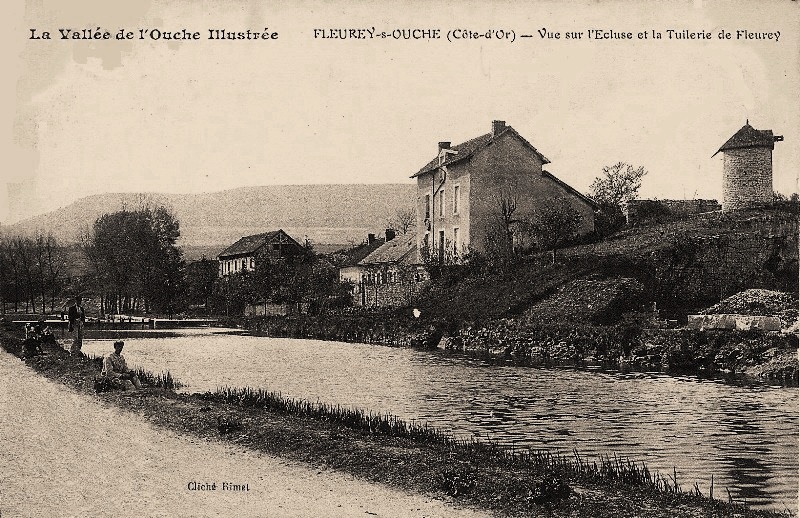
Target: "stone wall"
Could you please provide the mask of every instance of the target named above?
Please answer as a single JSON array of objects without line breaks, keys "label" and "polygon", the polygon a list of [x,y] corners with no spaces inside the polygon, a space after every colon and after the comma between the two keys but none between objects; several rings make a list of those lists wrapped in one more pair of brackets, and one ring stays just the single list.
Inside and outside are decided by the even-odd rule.
[{"label": "stone wall", "polygon": [[707,233],[683,236],[670,247],[656,253],[642,267],[651,267],[658,291],[656,298],[669,305],[672,300],[677,307],[685,307],[687,300],[697,304],[706,301],[716,301],[749,288],[775,289],[781,291],[796,291],[798,279],[798,219],[793,213],[771,210],[757,211],[748,217],[736,221],[734,229],[712,234]]},{"label": "stone wall", "polygon": [[733,149],[724,151],[723,172],[723,197],[722,208],[726,211],[760,206],[771,202],[773,197],[772,168],[772,150],[765,147],[757,148]]},{"label": "stone wall", "polygon": [[718,200],[694,199],[692,200],[632,200],[623,205],[623,211],[627,224],[633,226],[647,222],[661,222],[686,217],[691,215],[722,210]]},{"label": "stone wall", "polygon": [[412,305],[415,299],[427,284],[427,281],[404,280],[400,282],[394,282],[363,284],[354,296],[355,305],[369,307],[400,307]]},{"label": "stone wall", "polygon": [[760,316],[729,314],[714,314],[712,315],[688,315],[687,320],[687,328],[700,330],[713,329],[734,329],[744,331],[754,330],[769,331],[781,331],[781,322],[779,318],[774,316]]}]

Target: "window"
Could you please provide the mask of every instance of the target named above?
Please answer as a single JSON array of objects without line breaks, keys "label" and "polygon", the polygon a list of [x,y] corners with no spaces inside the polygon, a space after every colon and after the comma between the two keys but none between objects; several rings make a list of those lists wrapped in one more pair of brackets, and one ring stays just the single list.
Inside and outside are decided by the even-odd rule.
[{"label": "window", "polygon": [[439,204],[439,215],[440,217],[444,217],[445,196],[445,192],[443,188],[440,193]]},{"label": "window", "polygon": [[439,261],[443,263],[445,256],[445,231],[440,229],[439,234],[439,245],[438,249],[439,253]]},{"label": "window", "polygon": [[430,219],[431,210],[430,195],[426,193],[425,198],[425,210],[424,215],[425,213],[425,219]]},{"label": "window", "polygon": [[459,212],[460,196],[460,187],[459,185],[455,185],[453,189],[453,214],[458,214]]},{"label": "window", "polygon": [[460,243],[459,228],[453,228],[453,252],[456,258],[459,254],[459,249]]}]

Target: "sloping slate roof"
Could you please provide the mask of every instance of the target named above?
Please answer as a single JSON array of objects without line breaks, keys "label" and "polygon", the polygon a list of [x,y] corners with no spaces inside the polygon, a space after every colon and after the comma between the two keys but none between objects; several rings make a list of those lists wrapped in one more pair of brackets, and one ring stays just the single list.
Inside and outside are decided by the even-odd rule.
[{"label": "sloping slate roof", "polygon": [[727,141],[726,141],[712,157],[721,151],[732,149],[737,149],[757,147],[767,147],[773,150],[775,141],[772,130],[757,130],[747,123],[739,130]]},{"label": "sloping slate roof", "polygon": [[409,261],[414,262],[416,258],[416,236],[413,232],[409,232],[385,243],[358,263],[359,265],[363,265],[385,263],[396,263]]},{"label": "sloping slate roof", "polygon": [[253,253],[266,244],[279,240],[282,236],[286,238],[282,242],[286,242],[293,243],[299,247],[300,245],[283,231],[279,229],[274,231],[243,237],[220,253],[217,257],[226,257]]},{"label": "sloping slate roof", "polygon": [[[493,137],[491,133],[485,134],[449,148],[458,152],[457,154],[448,154],[448,158],[443,164],[445,166],[459,162],[469,158],[487,146],[493,141],[509,131],[518,138],[535,153],[537,154],[544,164],[551,162],[537,150],[515,130],[510,126],[506,126],[497,136]],[[414,178],[439,168],[438,155],[410,178]]]},{"label": "sloping slate roof", "polygon": [[552,174],[547,171],[543,170],[542,173],[545,177],[549,178],[565,189],[572,194],[576,196],[588,204],[594,209],[600,209],[599,205],[590,198],[581,193],[572,187],[556,177]]},{"label": "sloping slate roof", "polygon": [[368,256],[385,243],[385,239],[377,238],[374,242],[367,244],[368,243],[363,243],[352,249],[341,252],[341,253],[348,258],[340,265],[340,268],[356,265],[358,263]]}]

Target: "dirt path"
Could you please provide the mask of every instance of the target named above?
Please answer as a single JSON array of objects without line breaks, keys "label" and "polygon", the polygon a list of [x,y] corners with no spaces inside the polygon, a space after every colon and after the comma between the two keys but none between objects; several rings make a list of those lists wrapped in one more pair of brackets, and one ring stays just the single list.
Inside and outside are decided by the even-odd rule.
[{"label": "dirt path", "polygon": [[[321,472],[308,467],[223,444],[185,437],[153,426],[143,420],[38,376],[15,357],[0,351],[0,517],[54,516],[171,516],[356,517],[360,516],[411,517],[484,516],[474,511],[454,508],[447,503],[424,496],[412,495],[354,479],[350,476],[327,471]],[[247,484],[249,491],[223,490],[223,483]],[[216,485],[214,490],[189,490],[190,482]]]}]

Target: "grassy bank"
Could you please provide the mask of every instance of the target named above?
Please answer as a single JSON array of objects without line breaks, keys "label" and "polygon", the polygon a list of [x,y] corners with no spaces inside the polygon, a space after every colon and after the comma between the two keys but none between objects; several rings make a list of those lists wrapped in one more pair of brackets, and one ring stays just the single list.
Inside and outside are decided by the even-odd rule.
[{"label": "grassy bank", "polygon": [[[167,375],[143,378],[154,385],[140,391],[95,393],[93,381],[100,371],[97,360],[70,356],[59,347],[45,347],[46,355],[24,360],[34,370],[77,391],[138,414],[159,426],[212,440],[228,441],[251,449],[349,473],[359,478],[417,492],[450,497],[461,505],[474,506],[508,516],[776,516],[780,514],[748,510],[744,506],[707,498],[688,487],[681,491],[671,474],[655,475],[644,466],[613,458],[590,463],[577,455],[565,457],[533,452],[509,452],[482,442],[460,441],[433,429],[359,411],[287,399],[268,392],[246,389],[221,389],[213,393],[186,395],[163,387],[175,382]],[[0,337],[4,349],[17,354],[21,342],[19,336],[4,332]],[[720,487],[715,496],[727,499]]]}]

